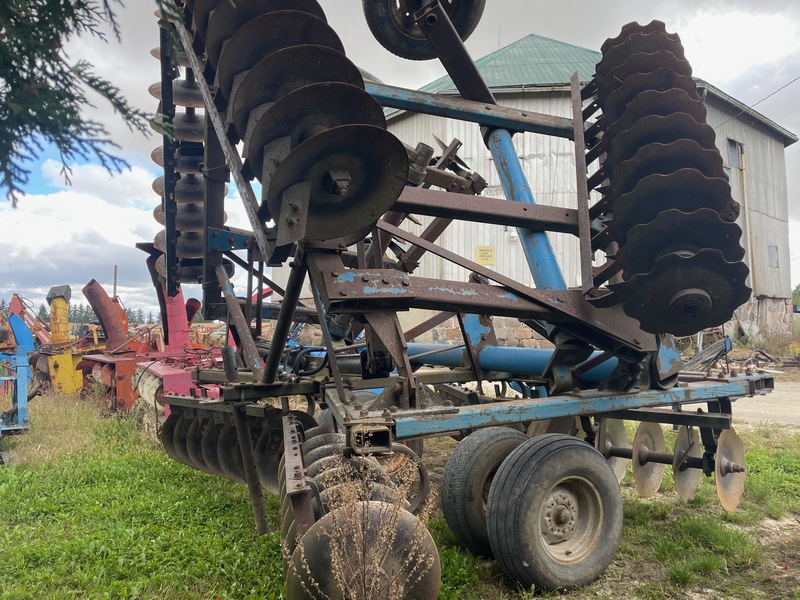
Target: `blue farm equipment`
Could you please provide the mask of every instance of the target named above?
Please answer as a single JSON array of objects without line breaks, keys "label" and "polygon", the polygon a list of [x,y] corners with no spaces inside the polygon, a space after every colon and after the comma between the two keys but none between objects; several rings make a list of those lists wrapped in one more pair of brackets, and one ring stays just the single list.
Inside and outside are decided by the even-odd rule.
[{"label": "blue farm equipment", "polygon": [[[197,383],[220,386],[218,399],[164,393],[171,412],[159,434],[167,452],[179,462],[247,484],[258,531],[266,531],[262,489],[281,495],[288,598],[342,597],[371,578],[375,597],[435,598],[440,582],[437,549],[415,515],[429,492],[429,478],[420,457],[424,438],[448,435],[463,439],[446,466],[440,493],[445,517],[459,543],[477,553],[493,556],[506,574],[526,587],[558,588],[584,585],[602,575],[616,552],[622,529],[622,500],[618,480],[629,460],[642,495],[657,491],[666,464],[672,466],[680,497],[691,498],[703,474],[714,477],[723,508],[734,510],[745,486],[743,443],[731,427],[733,400],[771,390],[771,377],[755,373],[710,378],[706,372],[684,372],[672,337],[723,324],[749,295],[734,201],[679,39],[659,22],[627,25],[603,46],[595,77],[587,83],[571,82],[572,119],[500,107],[462,45],[483,11],[483,0],[364,0],[369,27],[389,50],[412,59],[439,57],[461,97],[435,95],[383,85],[354,66],[316,0],[185,0],[161,18],[161,82],[150,87],[169,133],[153,156],[165,171],[153,187],[162,198],[154,215],[165,227],[150,248],[165,295],[176,296],[182,282],[202,283],[204,317],[227,320],[236,346],[223,349],[224,370],[198,369],[192,374]],[[492,157],[505,198],[480,197],[481,185],[449,148],[436,160],[430,146],[407,147],[386,130],[385,107],[475,123]],[[577,210],[536,204],[514,147],[515,132],[532,132],[574,142]],[[441,232],[456,220],[516,228],[536,287],[531,287],[436,244]],[[551,342],[552,349],[498,347],[493,318],[509,316]],[[568,290],[547,232],[569,233],[579,241],[581,286]],[[423,254],[434,255],[471,273],[468,281],[446,281],[413,275]],[[420,344],[415,338],[453,316],[461,327],[460,345]],[[226,182],[233,181],[250,221],[246,231],[225,226]],[[322,351],[286,346],[296,322],[312,323],[321,330]],[[397,313],[418,308],[435,312],[424,323],[405,330]],[[289,266],[285,290],[264,276],[267,266]],[[237,266],[247,274],[247,294],[237,298],[230,279]],[[283,298],[279,305],[249,300],[265,284]],[[680,427],[674,453],[666,453],[662,423]],[[630,447],[621,419],[641,422]],[[423,234],[412,233],[413,214],[431,219]],[[260,340],[263,319],[273,320],[269,340]],[[300,302],[307,283],[314,302]],[[351,543],[357,531],[368,544]],[[707,410],[683,409],[699,401]],[[249,182],[262,184],[259,198]],[[500,393],[483,393],[490,382]]]},{"label": "blue farm equipment", "polygon": [[0,412],[0,437],[26,431],[29,427],[28,410],[28,385],[31,373],[28,361],[28,355],[33,352],[34,346],[33,336],[30,330],[22,318],[15,314],[11,314],[7,319],[0,315],[0,364],[3,368],[0,372],[0,379],[3,396],[10,401],[10,409],[4,412]]}]

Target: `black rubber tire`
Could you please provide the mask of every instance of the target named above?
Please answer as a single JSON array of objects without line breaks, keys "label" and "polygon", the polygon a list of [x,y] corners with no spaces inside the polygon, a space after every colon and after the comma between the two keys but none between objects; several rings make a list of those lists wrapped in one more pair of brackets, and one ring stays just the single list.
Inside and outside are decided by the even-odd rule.
[{"label": "black rubber tire", "polygon": [[492,552],[486,522],[486,507],[487,493],[494,477],[501,464],[512,451],[528,439],[526,435],[516,430],[504,427],[491,427],[475,431],[459,443],[446,463],[440,486],[440,498],[444,517],[457,542],[477,555],[492,556]]},{"label": "black rubber tire", "polygon": [[[490,541],[497,563],[506,574],[526,588],[533,585],[549,590],[587,585],[601,576],[613,559],[620,541],[623,521],[623,507],[621,493],[614,473],[602,455],[589,445],[573,437],[561,434],[545,434],[528,440],[513,451],[498,469],[489,494],[487,521]],[[558,540],[546,540],[545,535],[562,538]]]},{"label": "black rubber tire", "polygon": [[[362,6],[368,26],[376,40],[385,48],[399,57],[411,60],[429,60],[438,57],[422,32],[415,27],[411,29],[396,24],[390,9],[397,0],[362,0]],[[479,22],[485,8],[486,0],[441,0],[462,40],[466,40],[473,33]]]}]

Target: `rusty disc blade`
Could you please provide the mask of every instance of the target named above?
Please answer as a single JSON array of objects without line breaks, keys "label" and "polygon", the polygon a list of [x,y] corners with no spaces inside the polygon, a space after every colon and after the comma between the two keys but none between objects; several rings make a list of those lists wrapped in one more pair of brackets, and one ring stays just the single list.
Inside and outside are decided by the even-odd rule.
[{"label": "rusty disc blade", "polygon": [[654,174],[668,174],[684,168],[696,169],[707,177],[724,177],[722,157],[717,149],[702,148],[694,139],[680,139],[669,143],[656,142],[643,146],[633,157],[614,166],[608,187],[605,193],[611,200],[634,189],[639,180]]},{"label": "rusty disc blade", "polygon": [[708,208],[717,212],[722,220],[731,222],[735,221],[739,213],[740,205],[732,199],[729,185],[726,179],[720,177],[710,178],[695,169],[681,169],[669,174],[656,174],[650,175],[639,181],[633,190],[617,198],[612,206],[614,216],[611,226],[616,239],[621,244],[625,243],[627,234],[635,225],[649,223],[661,212],[674,209],[682,212],[691,213],[704,208]]},{"label": "rusty disc blade", "polygon": [[[205,118],[201,115],[191,112],[177,113],[172,122],[169,131],[176,140],[183,142],[203,142],[205,135]],[[162,116],[154,117],[150,122],[151,128],[158,133],[162,133]]]},{"label": "rusty disc blade", "polygon": [[[173,64],[180,67],[191,67],[186,53],[181,51],[182,52],[172,53],[171,58]],[[154,47],[156,48],[152,48],[150,52],[151,56],[160,61],[161,59],[161,51],[159,47]]]},{"label": "rusty disc blade", "polygon": [[652,333],[670,333],[677,336],[692,335],[703,329],[721,325],[732,318],[733,311],[749,299],[751,291],[746,282],[749,271],[743,262],[727,262],[719,250],[706,249],[686,257],[677,252],[659,257],[650,273],[633,276],[626,284],[630,298],[623,306],[625,313],[639,321],[643,330]]},{"label": "rusty disc blade", "polygon": [[685,502],[692,500],[702,480],[703,474],[701,469],[682,467],[687,457],[702,458],[703,452],[699,430],[682,425],[676,437],[672,467],[676,490],[680,498]]},{"label": "rusty disc blade", "polygon": [[306,86],[289,93],[270,106],[248,131],[245,139],[246,157],[254,174],[261,181],[263,169],[263,147],[277,139],[287,137],[291,138],[290,147],[294,148],[308,139],[321,132],[338,126],[363,124],[385,129],[386,122],[382,107],[367,93],[360,87],[338,82],[336,83],[319,83]]},{"label": "rusty disc blade", "polygon": [[250,113],[257,106],[267,103],[275,102],[287,94],[307,85],[326,82],[340,82],[364,89],[363,79],[357,67],[343,54],[328,47],[315,45],[302,45],[281,49],[260,60],[233,89],[229,112],[231,120],[240,138],[244,138]]},{"label": "rusty disc blade", "polygon": [[[173,103],[178,106],[198,108],[203,108],[204,104],[202,96],[199,89],[194,82],[188,81],[184,79],[173,80],[173,88],[172,92],[173,98]],[[161,82],[157,82],[148,87],[149,94],[160,101],[162,98]]]},{"label": "rusty disc blade", "polygon": [[644,459],[644,455],[647,451],[661,453],[665,452],[665,442],[661,425],[657,423],[642,422],[637,429],[632,446],[633,454],[632,461],[633,473],[636,486],[640,494],[645,498],[651,497],[657,493],[663,478],[665,465],[661,463],[651,462],[642,463]]},{"label": "rusty disc blade", "polygon": [[728,512],[735,511],[744,492],[746,474],[743,470],[738,472],[730,470],[730,465],[737,465],[743,468],[745,464],[745,454],[744,443],[732,427],[722,432],[718,438],[715,462],[715,475],[717,495],[724,510]]},{"label": "rusty disc blade", "polygon": [[[623,420],[603,418],[602,425],[605,429],[605,438],[606,446],[629,448],[627,431]],[[624,478],[629,460],[625,458],[612,456],[607,459],[619,483]],[[601,453],[605,453],[605,448],[597,448]],[[599,444],[599,436],[597,440]]]},{"label": "rusty disc blade", "polygon": [[[223,49],[216,67],[217,71],[216,80],[217,86],[225,98],[229,98],[236,75],[254,67],[260,60],[278,50],[292,46],[312,44],[329,47],[344,54],[344,47],[336,32],[324,21],[310,14],[299,11],[279,11],[258,17],[240,28],[230,39]],[[272,35],[264,35],[268,31]]]},{"label": "rusty disc blade", "polygon": [[[326,21],[325,13],[319,5],[316,0],[236,0],[235,3],[229,1],[221,2],[209,17],[205,36],[206,46],[206,53],[212,65],[216,67],[224,42],[229,39],[242,27],[256,18],[280,11],[295,11],[307,13],[321,20]],[[281,31],[276,28],[265,29],[271,34],[276,31]]]},{"label": "rusty disc blade", "polygon": [[[310,198],[305,239],[326,240],[345,236],[373,224],[396,202],[407,178],[408,160],[404,145],[393,135],[380,127],[368,125],[346,125],[331,129],[314,136],[294,149],[278,168],[265,195],[270,215],[280,215],[283,193],[291,186],[306,181],[311,183]],[[345,194],[335,194],[327,183],[328,172],[333,171],[347,171],[351,179]]]},{"label": "rusty disc blade", "polygon": [[693,254],[707,248],[718,249],[727,262],[738,262],[744,257],[744,250],[740,243],[742,229],[735,223],[722,220],[717,212],[706,208],[688,214],[677,210],[669,210],[659,213],[652,222],[634,227],[628,232],[625,244],[621,247],[615,258],[623,265],[625,278],[630,279],[633,275],[651,272],[658,257],[675,252],[686,252]]}]

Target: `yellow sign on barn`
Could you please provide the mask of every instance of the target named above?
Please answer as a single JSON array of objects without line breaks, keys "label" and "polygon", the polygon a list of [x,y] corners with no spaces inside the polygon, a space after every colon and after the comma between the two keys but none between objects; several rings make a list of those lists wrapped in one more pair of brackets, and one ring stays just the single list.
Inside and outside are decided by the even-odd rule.
[{"label": "yellow sign on barn", "polygon": [[481,265],[491,266],[495,265],[495,246],[475,246],[475,262]]}]

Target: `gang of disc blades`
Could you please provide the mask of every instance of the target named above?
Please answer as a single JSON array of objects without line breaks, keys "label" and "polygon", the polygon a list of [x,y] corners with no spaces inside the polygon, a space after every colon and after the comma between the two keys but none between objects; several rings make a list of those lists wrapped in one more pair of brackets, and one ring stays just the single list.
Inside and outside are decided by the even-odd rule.
[{"label": "gang of disc blades", "polygon": [[263,167],[263,147],[277,139],[289,136],[292,149],[317,133],[342,125],[365,124],[385,129],[386,122],[382,107],[367,93],[359,87],[344,83],[328,82],[314,84],[302,87],[284,96],[268,108],[248,133],[245,142],[245,156],[249,162],[251,170],[257,177],[261,178]]},{"label": "gang of disc blades", "polygon": [[630,76],[620,86],[607,96],[598,96],[597,102],[602,108],[604,117],[610,122],[614,122],[622,116],[628,104],[640,93],[647,90],[665,91],[672,89],[682,89],[693,98],[699,100],[695,83],[692,78],[678,73],[670,69],[659,68],[647,73],[638,73]]},{"label": "gang of disc blades", "polygon": [[642,422],[637,428],[632,447],[633,454],[632,459],[632,466],[635,483],[640,494],[645,498],[651,497],[657,493],[662,481],[665,467],[664,463],[648,462],[642,464],[641,458],[647,451],[661,453],[665,452],[665,443],[662,429],[659,423]]},{"label": "gang of disc blades", "polygon": [[[317,134],[294,149],[279,166],[265,194],[270,215],[281,215],[282,194],[290,187],[304,181],[310,182],[311,187],[305,239],[324,240],[341,237],[375,223],[396,201],[405,184],[408,168],[408,159],[405,147],[394,135],[379,127],[368,125],[345,125]],[[348,193],[339,196],[327,187],[326,179],[330,170],[348,172],[351,178]]]},{"label": "gang of disc blades", "polygon": [[[229,1],[221,2],[210,16],[205,36],[205,44],[207,56],[212,65],[216,67],[224,42],[230,38],[242,27],[256,18],[280,11],[295,11],[307,13],[321,20],[326,22],[325,13],[315,0],[235,0],[235,3]],[[271,27],[270,32],[280,31]]]},{"label": "gang of disc blades", "polygon": [[345,55],[328,47],[316,45],[300,45],[282,49],[271,54],[260,61],[245,75],[232,92],[229,114],[229,119],[233,124],[240,138],[244,138],[250,113],[257,106],[267,103],[275,102],[289,93],[307,85],[326,82],[340,82],[364,89],[364,82],[358,68]]},{"label": "gang of disc blades", "polygon": [[668,69],[682,75],[692,76],[692,69],[688,61],[677,56],[669,50],[661,50],[656,52],[647,53],[639,52],[630,56],[621,64],[613,68],[605,75],[598,79],[598,95],[607,96],[623,84],[627,78],[637,73],[644,73],[661,68]]},{"label": "gang of disc blades", "polygon": [[632,191],[615,199],[613,206],[614,217],[610,225],[616,240],[621,244],[625,243],[627,233],[634,225],[649,223],[661,212],[674,209],[682,212],[691,213],[704,208],[708,208],[717,212],[722,220],[732,222],[737,218],[740,208],[739,204],[733,200],[728,181],[722,177],[710,178],[695,169],[681,169],[669,174],[652,174],[640,180]]},{"label": "gang of disc blades", "polygon": [[[242,26],[230,39],[223,49],[216,68],[216,85],[225,98],[229,98],[236,75],[250,69],[266,56],[280,49],[298,45],[314,44],[329,47],[344,54],[344,47],[338,35],[326,22],[310,14],[298,11],[280,11],[261,16]],[[264,31],[272,31],[274,35],[264,35]]]},{"label": "gang of disc blades", "polygon": [[702,148],[694,139],[680,139],[669,143],[654,142],[641,147],[632,157],[614,166],[613,175],[604,194],[612,199],[633,190],[639,180],[653,174],[668,174],[683,168],[690,168],[698,170],[707,177],[724,177],[722,157],[717,149]]},{"label": "gang of disc blades", "polygon": [[615,260],[622,264],[624,271],[623,275],[627,280],[634,275],[651,272],[655,262],[659,256],[681,251],[693,254],[707,248],[718,249],[728,263],[742,260],[745,252],[740,242],[742,230],[736,223],[722,220],[717,212],[706,208],[690,213],[682,212],[674,209],[661,211],[651,223],[637,225],[628,232],[625,243],[616,254]]},{"label": "gang of disc blades", "polygon": [[685,502],[692,500],[703,478],[703,470],[695,468],[681,467],[686,458],[702,458],[703,450],[699,429],[682,425],[676,437],[672,467],[676,490],[680,498]]},{"label": "gang of disc blades", "polygon": [[676,336],[692,335],[704,329],[721,325],[731,319],[734,311],[750,298],[751,291],[745,282],[750,271],[743,262],[727,262],[719,250],[705,249],[693,255],[683,256],[677,252],[659,257],[650,273],[633,276],[626,284],[630,298],[622,307],[627,315],[638,320],[642,329],[650,333],[670,333]]},{"label": "gang of disc blades", "polygon": [[730,472],[725,467],[731,463],[744,467],[745,463],[745,452],[744,443],[732,427],[727,430],[723,430],[718,439],[715,463],[715,475],[717,495],[724,510],[728,512],[735,511],[743,494],[746,477],[746,472]]}]

